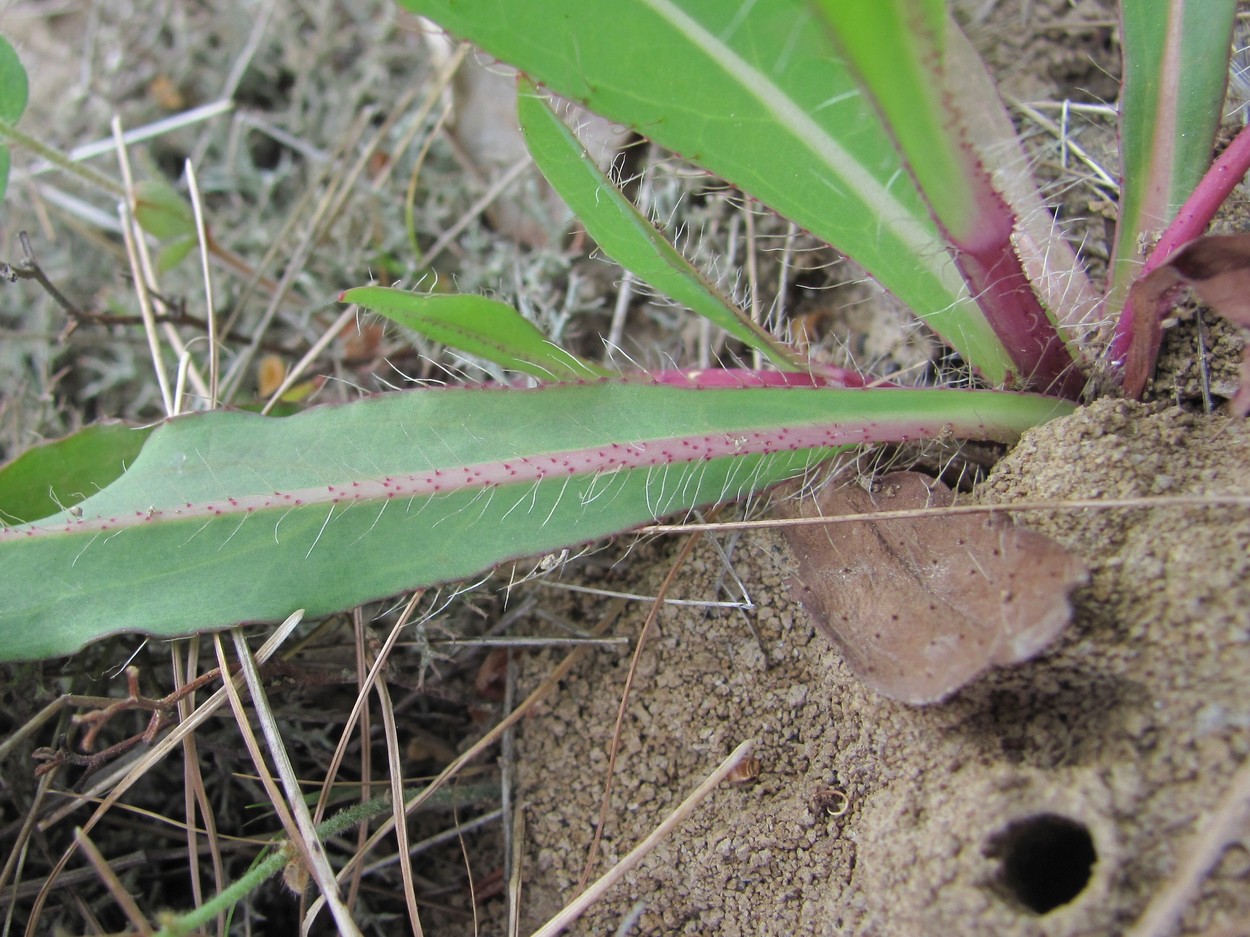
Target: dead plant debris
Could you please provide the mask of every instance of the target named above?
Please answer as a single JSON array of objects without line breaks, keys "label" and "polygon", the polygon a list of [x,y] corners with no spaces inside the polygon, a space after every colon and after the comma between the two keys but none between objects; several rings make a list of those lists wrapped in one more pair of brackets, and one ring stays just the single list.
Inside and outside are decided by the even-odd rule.
[{"label": "dead plant debris", "polygon": [[[933,703],[948,697],[989,667],[1025,661],[1039,653],[1066,627],[1071,617],[1070,592],[1089,578],[1083,562],[1041,534],[1017,528],[1000,517],[991,515],[924,518],[788,528],[785,535],[799,563],[799,574],[791,582],[813,622],[842,651],[849,666],[863,680],[884,695],[913,704]],[[919,473],[899,472],[884,476],[871,493],[858,486],[829,487],[800,510],[802,516],[845,516],[876,511],[948,506],[954,499],[948,487]]]}]

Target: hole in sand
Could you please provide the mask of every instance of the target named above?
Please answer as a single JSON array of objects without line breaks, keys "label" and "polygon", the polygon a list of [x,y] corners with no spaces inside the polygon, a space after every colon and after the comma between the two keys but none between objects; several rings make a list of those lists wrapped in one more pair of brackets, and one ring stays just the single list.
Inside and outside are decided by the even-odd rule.
[{"label": "hole in sand", "polygon": [[1038,914],[1045,914],[1076,899],[1088,884],[1098,857],[1092,836],[1083,824],[1057,814],[1040,814],[1016,820],[994,836],[985,848],[986,855],[999,859],[1001,864],[996,883],[1013,901]]}]

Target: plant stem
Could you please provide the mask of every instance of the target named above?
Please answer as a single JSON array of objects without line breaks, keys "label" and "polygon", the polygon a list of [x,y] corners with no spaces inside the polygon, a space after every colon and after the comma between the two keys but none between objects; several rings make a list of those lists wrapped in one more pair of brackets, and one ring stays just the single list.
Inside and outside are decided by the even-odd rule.
[{"label": "plant stem", "polygon": [[[1138,275],[1139,279],[1170,260],[1179,248],[1202,234],[1220,207],[1250,169],[1250,125],[1240,131],[1233,141],[1213,164],[1162,235]],[[1133,341],[1134,321],[1138,315],[1158,317],[1158,310],[1134,310],[1131,300],[1127,300],[1117,321],[1109,353],[1110,362],[1120,377]],[[1150,354],[1151,370],[1158,351],[1158,334],[1156,329]]]},{"label": "plant stem", "polygon": [[[1026,274],[1011,242],[1009,225],[1002,236],[981,245],[954,242],[956,262],[991,326],[1020,371],[1013,376],[1015,381],[1038,391],[1074,400],[1079,398],[1085,379],[1033,291]],[[1006,206],[1002,204],[1002,210],[1010,215]]]},{"label": "plant stem", "polygon": [[11,142],[35,153],[52,164],[78,177],[82,180],[120,199],[124,199],[126,194],[124,188],[115,181],[71,159],[63,153],[22,132],[6,121],[0,120],[0,137],[6,138]]}]

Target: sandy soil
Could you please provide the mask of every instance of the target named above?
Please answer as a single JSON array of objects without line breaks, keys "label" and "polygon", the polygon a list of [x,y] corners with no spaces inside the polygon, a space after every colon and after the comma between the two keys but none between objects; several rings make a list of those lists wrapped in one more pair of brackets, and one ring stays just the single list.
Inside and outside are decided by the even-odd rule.
[{"label": "sandy soil", "polygon": [[[752,532],[733,549],[732,564],[760,607],[750,618],[670,609],[642,656],[640,679],[626,722],[602,861],[611,862],[646,834],[739,740],[756,737],[761,769],[755,784],[722,790],[575,932],[609,934],[637,901],[646,904],[636,932],[659,934],[930,934],[1097,935],[1123,932],[1182,862],[1196,827],[1223,796],[1233,770],[1250,752],[1250,706],[1243,688],[1250,673],[1250,515],[1218,503],[1218,495],[1244,495],[1250,435],[1243,422],[1107,400],[1029,433],[980,489],[993,502],[1194,494],[1215,498],[1210,507],[1026,512],[1019,519],[1075,550],[1092,568],[1092,583],[1078,593],[1075,624],[1044,658],[985,677],[945,704],[919,709],[881,698],[851,676],[782,585],[794,565],[779,537]],[[520,753],[529,838],[524,879],[533,923],[555,910],[580,875],[602,791],[607,748],[625,659],[600,655],[567,680],[561,700],[527,727]],[[1185,917],[1185,933],[1205,933],[1242,921],[1250,910],[1250,854],[1242,843],[1231,847]],[[682,573],[676,596],[711,596],[726,570],[718,552],[704,546]],[[631,579],[628,567],[617,588],[655,590],[663,564]]]}]

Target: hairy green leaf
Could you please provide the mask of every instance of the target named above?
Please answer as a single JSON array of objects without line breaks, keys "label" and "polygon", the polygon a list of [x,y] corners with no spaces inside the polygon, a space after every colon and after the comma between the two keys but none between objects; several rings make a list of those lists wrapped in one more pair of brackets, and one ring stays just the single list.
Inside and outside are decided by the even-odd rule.
[{"label": "hairy green leaf", "polygon": [[972,127],[986,122],[964,116],[982,109],[1001,110],[1001,104],[991,87],[976,95],[976,83],[964,78],[959,72],[982,67],[975,57],[956,54],[967,43],[947,15],[944,0],[819,0],[817,7],[827,20],[839,45],[882,115],[939,226],[954,247],[954,261],[1012,360],[1012,371],[1021,384],[1076,399],[1085,383],[1050,314],[1042,306],[1030,282],[1016,238],[1017,220],[1003,195],[998,192],[972,144]]},{"label": "hairy green leaf", "polygon": [[842,446],[953,433],[974,438],[1012,439],[1027,427],[1072,409],[1054,399],[996,392],[766,388],[707,389],[628,381],[600,381],[529,389],[447,388],[385,395],[276,420],[245,413],[220,411],[174,418],[157,429],[122,478],[68,511],[0,533],[0,660],[65,655],[104,635],[133,631],[175,637],[243,622],[279,620],[298,607],[315,616],[409,589],[477,574],[504,560],[586,542],[692,506],[741,498],[796,474]]},{"label": "hairy green leaf", "polygon": [[518,97],[518,117],[530,151],[539,168],[604,253],[655,289],[698,313],[765,356],[783,370],[804,370],[808,367],[716,289],[620,191],[583,148],[580,142],[531,83],[522,80]]},{"label": "hairy green leaf", "polygon": [[1142,269],[1143,245],[1147,252],[1211,165],[1213,139],[1221,117],[1237,0],[1204,0],[1200,4],[1183,0],[1121,0],[1123,79],[1120,101],[1121,200],[1107,299],[1109,311],[1118,312],[1126,297],[1130,284]]},{"label": "hairy green leaf", "polygon": [[481,296],[462,294],[419,294],[392,288],[373,286],[350,289],[340,295],[340,301],[359,304],[434,340],[493,362],[511,370],[524,372],[546,381],[608,376],[613,372],[583,360],[546,339],[538,329],[508,304]]},{"label": "hairy green leaf", "polygon": [[121,423],[103,423],[87,427],[65,438],[34,447],[0,468],[0,520],[8,524],[32,521],[71,507],[113,482],[137,456],[151,429],[134,427]]},{"label": "hairy green leaf", "polygon": [[468,5],[447,0],[400,0],[406,6],[517,67],[551,89],[637,131],[723,177],[860,262],[992,382],[1001,383],[1012,369],[1011,359],[966,288],[921,197],[903,167],[892,140],[836,52],[830,35],[803,0],[739,4],[710,0],[618,0],[609,4],[572,0],[479,0]]}]

